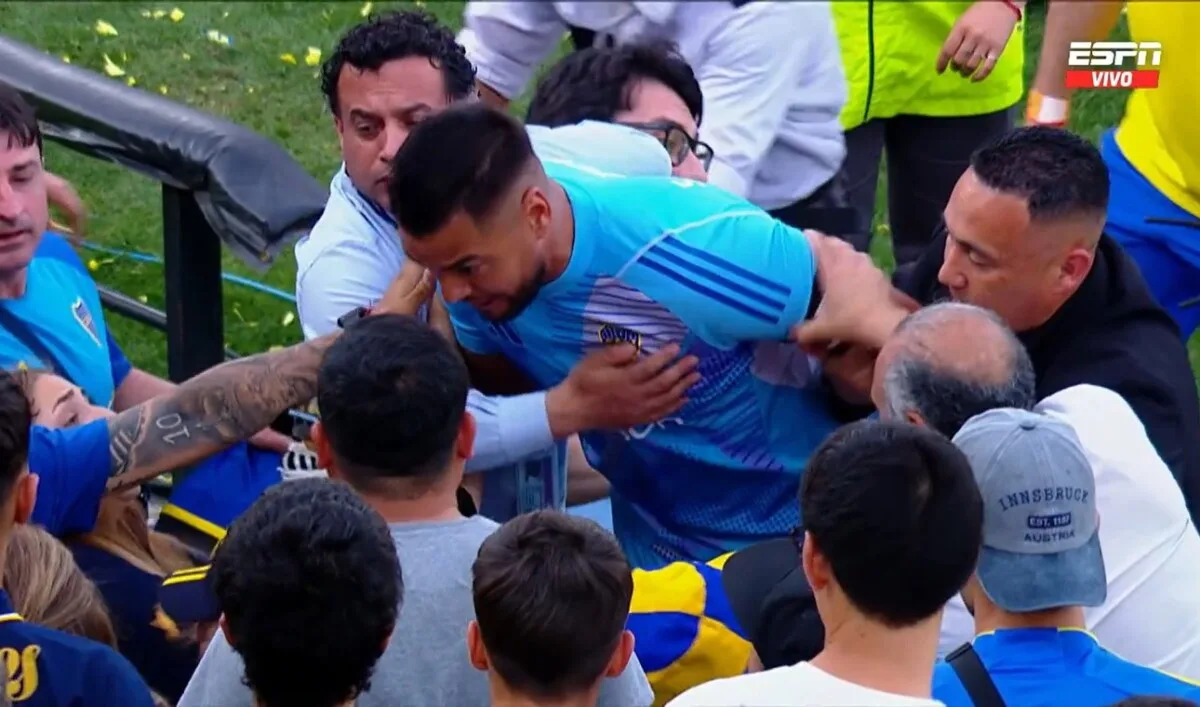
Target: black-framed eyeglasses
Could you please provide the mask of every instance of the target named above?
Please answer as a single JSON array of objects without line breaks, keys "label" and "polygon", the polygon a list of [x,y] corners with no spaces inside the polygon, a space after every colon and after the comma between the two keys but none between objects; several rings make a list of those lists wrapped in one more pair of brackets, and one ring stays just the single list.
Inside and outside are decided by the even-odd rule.
[{"label": "black-framed eyeglasses", "polygon": [[650,134],[657,138],[667,151],[673,166],[677,167],[685,161],[689,153],[695,155],[707,172],[714,157],[714,151],[708,144],[690,136],[682,126],[671,121],[654,121],[652,122],[639,122],[621,123],[627,126]]}]

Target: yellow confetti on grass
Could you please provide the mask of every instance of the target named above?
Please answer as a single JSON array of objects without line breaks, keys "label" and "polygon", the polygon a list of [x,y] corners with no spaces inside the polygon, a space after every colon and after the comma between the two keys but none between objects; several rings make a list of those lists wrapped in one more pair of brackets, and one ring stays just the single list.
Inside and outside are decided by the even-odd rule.
[{"label": "yellow confetti on grass", "polygon": [[185,18],[185,13],[177,7],[170,10],[169,17],[173,22],[177,23],[181,22]]},{"label": "yellow confetti on grass", "polygon": [[373,2],[366,2],[362,7],[359,14],[363,17],[367,17],[371,12],[373,8]]},{"label": "yellow confetti on grass", "polygon": [[124,69],[118,65],[106,54],[103,55],[104,65],[103,70],[105,74],[111,77],[118,77],[126,75]]},{"label": "yellow confetti on grass", "polygon": [[164,84],[158,86],[158,92],[163,95],[167,95],[168,93],[168,87]]},{"label": "yellow confetti on grass", "polygon": [[181,55],[182,60],[186,61],[190,61],[192,57],[189,53],[185,52],[184,51]]},{"label": "yellow confetti on grass", "polygon": [[131,87],[136,86],[137,82],[136,78],[130,75],[126,80],[126,84]]},{"label": "yellow confetti on grass", "polygon": [[233,42],[229,36],[214,29],[210,29],[204,34],[209,41],[226,46],[230,46]]},{"label": "yellow confetti on grass", "polygon": [[61,59],[64,63],[70,64],[71,63],[71,59],[69,55],[63,55],[62,54]]},{"label": "yellow confetti on grass", "polygon": [[295,321],[295,314],[291,311],[287,311],[283,316],[281,322],[282,326],[288,326]]},{"label": "yellow confetti on grass", "polygon": [[317,66],[320,62],[322,53],[320,49],[311,46],[307,48],[305,56],[305,63],[309,66]]},{"label": "yellow confetti on grass", "polygon": [[140,302],[144,304],[148,302],[148,298],[147,295],[142,294],[144,295],[138,295],[137,298]]},{"label": "yellow confetti on grass", "polygon": [[94,27],[94,31],[101,36],[118,36],[118,32],[114,26],[108,22],[103,20],[97,20]]},{"label": "yellow confetti on grass", "polygon": [[293,65],[297,65],[297,60],[295,56],[291,53],[282,53],[279,57],[282,62],[288,64]]}]

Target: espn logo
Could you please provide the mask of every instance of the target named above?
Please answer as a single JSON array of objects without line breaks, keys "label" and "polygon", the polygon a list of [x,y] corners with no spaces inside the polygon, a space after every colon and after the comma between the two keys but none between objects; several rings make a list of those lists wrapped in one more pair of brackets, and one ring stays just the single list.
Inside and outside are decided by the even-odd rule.
[{"label": "espn logo", "polygon": [[[1087,68],[1069,68],[1065,77],[1065,87],[1072,89],[1158,88],[1159,69],[1146,67],[1158,67],[1161,62],[1161,42],[1105,42],[1071,42],[1068,60],[1068,67],[1091,67]],[[1127,63],[1132,63],[1133,67],[1125,68]]]}]

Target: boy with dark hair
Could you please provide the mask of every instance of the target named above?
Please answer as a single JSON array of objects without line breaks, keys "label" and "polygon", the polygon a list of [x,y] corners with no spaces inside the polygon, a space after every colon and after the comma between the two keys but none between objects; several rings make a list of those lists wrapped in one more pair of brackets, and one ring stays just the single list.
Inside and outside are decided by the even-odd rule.
[{"label": "boy with dark hair", "polygon": [[[331,479],[348,483],[389,525],[391,539],[404,570],[405,600],[397,620],[400,627],[381,656],[373,685],[357,696],[357,707],[433,707],[487,704],[488,679],[469,664],[464,627],[475,617],[470,590],[471,568],[481,545],[499,526],[481,515],[465,517],[459,511],[456,493],[475,443],[475,417],[466,409],[469,386],[467,367],[444,336],[413,317],[374,315],[351,322],[326,352],[318,375],[317,398],[322,418],[311,431],[319,459]],[[253,675],[237,654],[241,647],[219,634],[212,641],[178,707],[254,707],[254,698],[240,681],[241,674]],[[649,703],[649,689],[639,664],[634,660],[616,678],[604,681],[599,700],[604,707],[624,707]],[[268,707],[292,707],[286,702]]]},{"label": "boy with dark hair", "polygon": [[[813,455],[803,479],[799,501],[805,525],[803,536],[795,538],[794,554],[809,583],[825,630],[825,646],[811,661],[711,682],[690,690],[670,704],[680,707],[713,707],[723,705],[930,707],[941,704],[930,697],[943,607],[970,577],[980,551],[983,504],[967,459],[947,438],[927,429],[904,424],[863,421],[837,430]],[[754,577],[755,547],[733,557],[725,568],[727,588],[737,576]],[[776,554],[772,543],[763,543],[763,556]]]},{"label": "boy with dark hair", "polygon": [[221,627],[227,639],[244,661],[246,682],[254,692],[259,707],[339,707],[353,704],[358,694],[369,688],[371,674],[393,631],[402,597],[401,569],[389,530],[382,518],[345,485],[314,477],[270,488],[231,528],[214,556],[210,572],[213,590],[223,613]]},{"label": "boy with dark hair", "polygon": [[596,705],[601,679],[620,675],[629,661],[634,647],[633,635],[625,628],[633,591],[632,572],[614,537],[594,522],[548,510],[526,514],[510,520],[483,543],[473,567],[473,589],[476,618],[468,626],[468,647],[473,666],[489,672],[492,704],[508,704],[518,698],[528,704],[562,704]]}]

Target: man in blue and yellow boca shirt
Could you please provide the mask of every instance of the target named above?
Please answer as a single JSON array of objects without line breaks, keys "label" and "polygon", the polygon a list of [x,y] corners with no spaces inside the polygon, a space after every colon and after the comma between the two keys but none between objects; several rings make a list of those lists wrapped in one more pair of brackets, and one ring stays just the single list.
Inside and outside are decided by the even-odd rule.
[{"label": "man in blue and yellow boca shirt", "polygon": [[[149,707],[153,704],[149,690],[130,663],[111,648],[96,642],[25,622],[15,610],[6,592],[0,590],[0,663],[4,670],[4,686],[0,703],[34,707],[96,706]],[[30,409],[24,393],[10,375],[0,378],[0,559],[4,556],[14,524],[31,518],[37,495],[37,478],[29,473],[27,463],[31,423]]]}]

